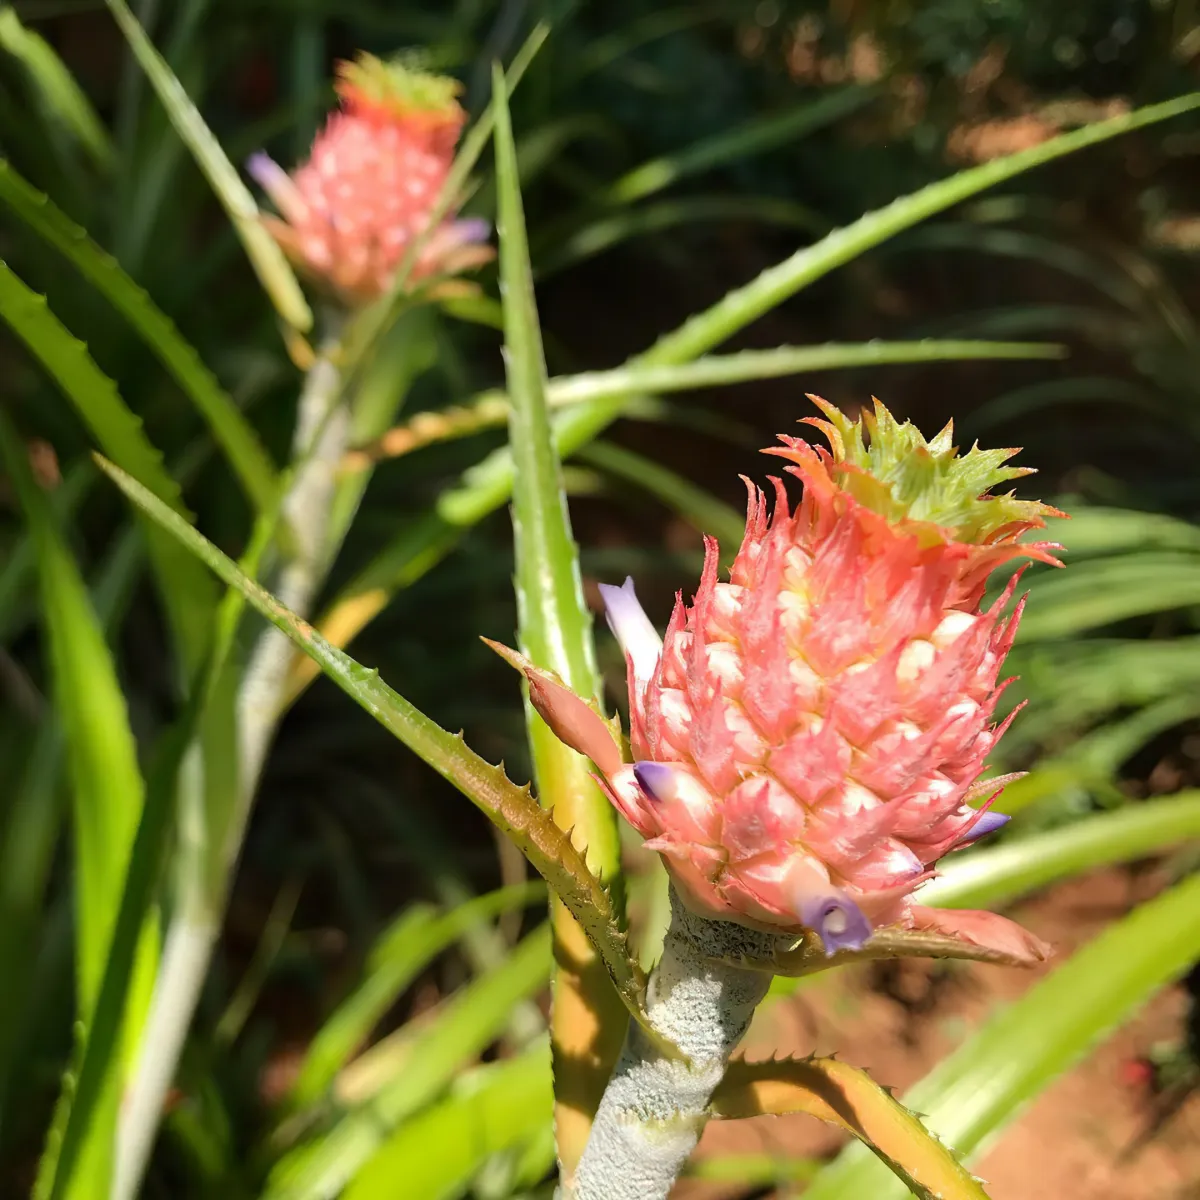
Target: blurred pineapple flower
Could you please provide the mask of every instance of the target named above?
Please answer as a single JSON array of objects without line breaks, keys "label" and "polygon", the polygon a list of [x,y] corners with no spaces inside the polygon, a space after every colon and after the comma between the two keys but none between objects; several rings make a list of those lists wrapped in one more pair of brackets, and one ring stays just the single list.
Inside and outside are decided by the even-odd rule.
[{"label": "blurred pineapple flower", "polygon": [[[339,63],[336,88],[342,104],[315,139],[309,160],[289,174],[265,154],[253,155],[247,168],[273,202],[282,218],[264,217],[267,227],[294,264],[329,287],[350,308],[372,301],[388,290],[401,263],[415,239],[426,232],[450,169],[465,115],[456,98],[461,86],[453,79],[424,73],[397,63],[386,63],[364,52],[354,63]],[[492,250],[481,244],[489,233],[486,221],[448,219],[426,238],[411,268],[410,282],[469,269],[491,258]]]},{"label": "blurred pineapple flower", "polygon": [[698,914],[780,932],[808,930],[819,936],[827,953],[861,947],[878,926],[934,931],[1028,961],[1045,957],[1045,945],[997,913],[934,910],[915,904],[913,894],[942,856],[1000,827],[1007,818],[988,810],[1007,778],[980,782],[986,759],[1009,722],[993,723],[1001,665],[1016,633],[1022,603],[1008,612],[1018,575],[988,609],[981,602],[991,570],[1019,556],[1057,565],[1052,544],[1017,542],[1056,510],[988,490],[1029,471],[1004,465],[1015,450],[956,452],[949,425],[928,444],[911,423],[899,424],[881,404],[856,423],[818,399],[827,420],[808,418],[830,439],[830,451],[787,436],[765,452],[785,458],[805,486],[801,502],[791,510],[782,479],[773,479],[774,507],[750,481],[746,533],[727,582],[718,581],[718,546],[710,537],[700,586],[690,607],[680,593],[663,639],[636,600],[632,583],[602,587],[608,619],[627,657],[633,763],[626,763],[607,722],[554,678],[524,663],[533,701],[557,735],[596,762],[610,801],[662,857],[681,897]]}]

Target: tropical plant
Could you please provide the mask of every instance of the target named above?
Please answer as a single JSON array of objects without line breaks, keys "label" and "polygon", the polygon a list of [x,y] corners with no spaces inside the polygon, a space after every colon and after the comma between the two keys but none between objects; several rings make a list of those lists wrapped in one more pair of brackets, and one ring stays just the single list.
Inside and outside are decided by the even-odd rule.
[{"label": "tropical plant", "polygon": [[[968,802],[992,740],[990,702],[1011,628],[981,602],[984,579],[1043,517],[1033,502],[979,497],[1014,472],[986,452],[955,459],[948,432],[928,442],[881,410],[871,435],[830,407],[830,454],[788,440],[808,490],[795,525],[798,550],[816,556],[803,524],[822,503],[876,547],[854,560],[878,590],[840,620],[881,631],[852,707],[884,699],[883,668],[907,646],[923,689],[913,774],[954,775],[952,795],[876,782],[895,829],[856,827],[859,806],[838,765],[828,828],[806,857],[771,832],[764,863],[716,876],[697,865],[739,848],[688,820],[732,805],[749,761],[670,741],[651,682],[689,697],[685,720],[700,730],[721,692],[686,666],[681,604],[659,669],[654,629],[618,588],[608,608],[629,664],[633,765],[605,712],[568,497],[608,478],[634,483],[728,545],[747,538],[733,577],[780,609],[783,500],[769,534],[759,498],[747,524],[721,500],[600,436],[620,418],[678,419],[665,397],[684,390],[882,364],[1056,357],[1057,345],[956,339],[714,351],[799,292],[919,223],[1037,167],[1200,106],[1194,94],[1120,115],[933,182],[830,233],[809,213],[761,204],[759,215],[815,237],[614,369],[548,376],[533,283],[635,232],[670,228],[720,206],[655,209],[652,197],[675,182],[846,118],[870,100],[869,89],[836,92],[578,189],[578,208],[530,236],[521,191],[576,129],[542,126],[518,143],[509,99],[559,35],[537,26],[510,61],[466,93],[424,64],[362,57],[340,75],[343,101],[293,174],[260,157],[251,170],[277,211],[265,213],[192,98],[187,44],[204,5],[186,5],[161,53],[123,0],[107,2],[138,66],[114,138],[51,48],[5,8],[0,33],[28,70],[56,153],[0,168],[0,200],[30,238],[17,269],[0,266],[0,317],[70,405],[2,416],[0,448],[21,524],[12,530],[0,598],[13,676],[12,788],[1,827],[0,1138],[9,1149],[41,1142],[33,1193],[41,1198],[225,1192],[266,1197],[520,1195],[559,1175],[567,1195],[665,1195],[706,1119],[804,1111],[852,1132],[894,1175],[883,1183],[852,1153],[814,1177],[812,1196],[985,1194],[947,1145],[967,1156],[1091,1043],[1200,956],[1191,876],[1117,923],[974,1035],[903,1102],[838,1060],[728,1062],[731,1049],[772,982],[887,954],[938,954],[1016,963],[1041,958],[1041,946],[994,915],[946,910],[999,905],[1082,868],[1162,850],[1200,832],[1200,805],[1188,794],[1017,836],[963,858],[926,889],[940,916],[905,899],[927,864],[998,824]],[[436,902],[408,903],[386,927],[263,1114],[248,1079],[257,1056],[247,1027],[300,899],[295,869],[280,889],[233,988],[219,939],[270,747],[285,712],[321,673],[480,810],[546,881],[528,884],[506,849],[506,885],[473,895],[464,844],[417,849]],[[507,607],[486,607],[513,571],[528,750],[537,796],[490,762],[496,731],[452,735],[345,650],[407,587],[458,555],[457,597],[486,592],[462,633],[506,636]],[[1072,541],[1112,553],[1033,584],[1025,645],[1190,601],[1190,525],[1084,511]],[[262,292],[241,288],[221,318],[275,336],[213,348],[210,367],[167,314],[213,281],[177,271],[203,191],[166,205],[185,148],[205,180]],[[675,895],[661,963],[646,977],[655,929],[630,928],[625,903],[647,880],[626,878],[615,805],[665,853]],[[382,462],[423,447],[400,520],[391,509],[380,546],[363,499]],[[780,667],[747,618],[736,634],[765,691],[754,721],[796,731],[798,698],[765,696]],[[1083,714],[1029,657],[1027,688],[1065,732],[1121,709],[1126,693]],[[453,347],[501,326],[505,383],[480,390]],[[456,946],[436,1003],[376,1038],[396,1004]],[[113,507],[110,479],[133,501],[134,519],[92,561],[84,532]],[[1167,719],[1150,704],[1139,727],[1069,749],[1089,770]],[[129,615],[162,625],[161,662],[122,657]],[[513,556],[496,556],[474,539],[477,525],[512,502]],[[690,620],[714,641],[718,552],[712,547]],[[903,573],[926,572],[943,597],[919,620],[899,603]],[[415,843],[424,831],[403,802],[365,790],[365,803]],[[467,653],[443,661],[414,640],[439,685],[468,693]],[[29,1103],[46,1060],[66,1064],[53,1114]],[[401,405],[435,378],[451,401],[398,425]],[[50,704],[25,675],[26,635],[36,620]],[[846,675],[828,631],[804,643],[832,680]],[[481,220],[495,211],[499,302],[489,288]],[[1139,699],[1183,705],[1164,661]],[[778,797],[747,794],[747,826],[770,827]],[[1156,610],[1130,597],[1154,567],[1163,569]],[[276,403],[297,372],[302,377],[290,431]],[[833,611],[848,596],[816,573],[807,583]],[[296,108],[309,112],[320,81],[297,70]],[[104,304],[84,306],[63,269],[80,273]],[[129,335],[167,371],[148,384]],[[867,753],[879,774],[895,749],[880,735]],[[784,802],[810,804],[797,762]],[[335,847],[340,830],[324,803],[315,819]],[[690,1027],[677,999],[707,989]],[[70,1014],[49,1002],[74,977]],[[548,920],[520,922],[550,892]],[[495,171],[470,195],[490,145]],[[57,469],[33,431],[63,447]],[[533,1002],[550,982],[550,1017]]]}]

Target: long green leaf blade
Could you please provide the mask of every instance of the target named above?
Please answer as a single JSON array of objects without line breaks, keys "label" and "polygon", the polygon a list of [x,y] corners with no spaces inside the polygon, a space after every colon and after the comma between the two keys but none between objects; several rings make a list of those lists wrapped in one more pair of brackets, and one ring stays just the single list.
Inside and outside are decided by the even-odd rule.
[{"label": "long green leaf blade", "polygon": [[1133,130],[1200,108],[1200,93],[1196,92],[1158,104],[1149,106],[1057,136],[1027,150],[993,160],[931,184],[866,215],[761,273],[754,281],[731,292],[707,310],[690,318],[677,330],[659,339],[639,360],[652,365],[689,361],[706,352],[813,282],[897,234],[989,188],[1049,162]]},{"label": "long green leaf blade", "polygon": [[48,116],[72,135],[101,168],[111,168],[115,151],[108,133],[86,94],[52,46],[39,34],[23,25],[12,5],[4,4],[0,9],[0,47],[22,63],[41,97]]},{"label": "long green leaf blade", "polygon": [[260,509],[266,509],[275,501],[276,473],[252,426],[194,349],[148,295],[116,262],[44,195],[32,187],[8,163],[0,160],[0,198],[19,218],[66,257],[118,309],[193,402],[218,443],[222,446],[249,499]]},{"label": "long green leaf blade", "polygon": [[472,982],[451,997],[426,1027],[404,1038],[394,1059],[386,1064],[387,1081],[362,1104],[346,1113],[330,1132],[314,1144],[301,1146],[281,1159],[270,1175],[262,1200],[319,1200],[337,1194],[380,1149],[386,1137],[402,1122],[434,1098],[460,1068],[484,1050],[502,1030],[514,1005],[547,983],[552,963],[550,927],[548,922],[524,938],[502,964]]},{"label": "long green leaf blade", "polygon": [[782,113],[759,116],[688,147],[681,152],[646,162],[619,178],[601,195],[600,202],[612,206],[631,204],[692,175],[772,149],[798,139],[859,109],[878,93],[872,87],[846,87],[826,93],[816,100],[796,106]]},{"label": "long green leaf blade", "polygon": [[256,273],[275,308],[286,323],[303,334],[313,326],[312,313],[287,258],[261,222],[257,204],[189,96],[123,0],[105,0],[109,8],[180,137],[187,146],[229,216]]},{"label": "long green leaf blade", "polygon": [[[1103,932],[1019,1000],[994,1017],[904,1096],[905,1106],[923,1114],[925,1126],[962,1154],[970,1156],[1004,1127],[1020,1109],[1104,1035],[1136,1012],[1157,990],[1182,973],[1200,956],[1200,923],[1195,918],[1200,899],[1200,875],[1193,875]],[[903,1200],[906,1188],[858,1147],[849,1147],[808,1189],[805,1200]]]},{"label": "long green leaf blade", "polygon": [[[83,343],[77,340],[49,309],[45,298],[29,289],[4,263],[0,262],[0,315],[28,347],[73,406],[108,456],[176,511],[184,511],[179,487],[163,466],[161,456],[145,436],[140,420],[125,404],[113,383],[96,365]],[[160,590],[175,640],[185,661],[194,666],[207,638],[213,590],[198,565],[150,523],[146,532]]]},{"label": "long green leaf blade", "polygon": [[477,922],[544,897],[544,887],[539,883],[509,886],[475,898],[440,916],[428,905],[410,906],[380,937],[369,958],[363,980],[323,1024],[310,1045],[303,1064],[287,1099],[296,1108],[314,1102],[331,1086],[336,1075],[413,980],[440,953],[471,930]]},{"label": "long green leaf blade", "polygon": [[444,730],[380,679],[377,671],[366,668],[330,644],[318,632],[279,603],[181,517],[130,476],[101,458],[99,465],[135,504],[229,584],[305,653],[315,659],[336,685],[468,798],[517,845],[585,929],[631,1015],[644,1021],[641,1003],[645,979],[627,951],[624,933],[617,922],[610,893],[592,873],[570,840],[525,789],[512,784],[501,769],[470,751],[461,737]]},{"label": "long green leaf blade", "polygon": [[[808,372],[861,368],[868,366],[918,364],[944,361],[1057,359],[1064,356],[1067,348],[1053,343],[1035,343],[924,339],[917,341],[876,341],[844,344],[830,343],[808,346],[781,346],[766,350],[748,350],[726,355],[709,355],[688,363],[660,367],[629,365],[613,369],[550,378],[546,385],[546,402],[553,408],[620,396],[639,396],[717,387]],[[502,389],[487,390],[465,405],[420,414],[407,424],[396,427],[365,450],[357,452],[350,462],[361,467],[375,458],[397,456],[433,442],[472,435],[484,429],[504,424],[508,418],[508,400]]]},{"label": "long green leaf blade", "polygon": [[405,1200],[445,1200],[463,1194],[486,1159],[530,1137],[551,1122],[553,1091],[548,1047],[543,1039],[517,1057],[478,1069],[457,1081],[450,1096],[400,1126],[345,1190],[344,1200],[395,1200],[398,1180],[403,1179]]},{"label": "long green leaf blade", "polygon": [[[577,545],[574,540],[546,400],[546,370],[529,257],[515,146],[503,72],[498,64],[492,69],[501,293],[503,304],[507,382],[510,399],[509,440],[515,469],[512,513],[515,553],[515,580],[521,649],[536,666],[555,672],[572,691],[588,700],[598,699],[600,687],[594,656],[591,618],[584,603]],[[553,912],[560,964],[554,975],[551,1041],[560,1098],[555,1127],[558,1153],[564,1173],[570,1174],[581,1155],[594,1113],[622,1043],[625,1022],[607,976],[594,969],[595,953],[569,912],[559,907]],[[540,801],[585,854],[589,867],[613,893],[618,920],[624,910],[620,886],[620,844],[615,812],[592,778],[588,760],[559,741],[525,697],[527,724]]]},{"label": "long green leaf blade", "polygon": [[999,846],[949,860],[941,869],[939,876],[921,888],[921,902],[939,907],[998,907],[1054,881],[1094,867],[1137,859],[1166,849],[1179,842],[1200,837],[1200,791],[1187,791],[1150,801],[1132,802],[1118,811],[1082,818],[1063,828],[1009,841]]},{"label": "long green leaf blade", "polygon": [[[30,528],[37,557],[43,619],[56,709],[61,718],[72,793],[72,825],[74,837],[77,1012],[85,1026],[92,1021],[114,935],[115,917],[144,799],[144,787],[126,706],[114,662],[86,588],[57,524],[46,496],[35,481],[23,445],[7,418],[0,412],[0,450]],[[69,1172],[59,1178],[74,1184],[70,1195],[105,1200],[123,1057],[119,1012],[98,1051],[97,1092],[91,1136],[84,1149],[82,1134],[78,1140],[86,1175],[72,1180]],[[53,1136],[48,1147],[51,1163],[58,1158]],[[144,947],[152,955],[152,941]]]},{"label": "long green leaf blade", "polygon": [[[799,291],[849,261],[929,217],[991,187],[1058,158],[1132,130],[1200,108],[1198,92],[1056,137],[1031,149],[972,168],[899,199],[806,247],[687,321],[626,364],[632,368],[671,366],[694,360]],[[343,629],[355,634],[384,607],[392,591],[427,570],[451,549],[464,529],[504,504],[512,490],[512,462],[507,450],[499,450],[479,464],[438,498],[435,512],[417,529],[406,533],[403,541],[387,548],[351,586],[362,590],[345,597],[335,624],[320,623],[343,645]],[[555,438],[560,457],[568,458],[620,417],[635,396],[623,393],[573,406],[555,419]],[[292,691],[304,684],[301,677]]]}]

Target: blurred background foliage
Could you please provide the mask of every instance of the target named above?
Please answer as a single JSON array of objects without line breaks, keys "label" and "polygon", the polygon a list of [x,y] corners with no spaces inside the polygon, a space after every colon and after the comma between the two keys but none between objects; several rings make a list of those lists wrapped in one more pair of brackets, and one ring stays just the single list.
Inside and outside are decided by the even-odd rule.
[{"label": "blurred background foliage", "polygon": [[[507,0],[144,0],[133,7],[236,164],[261,147],[287,166],[301,159],[332,99],[331,63],[356,51],[420,47],[430,66],[460,76],[473,114],[487,101],[490,61],[511,58],[536,19],[553,28],[512,101],[550,374],[614,367],[795,248],[953,170],[1038,144],[1059,132],[1196,87],[1200,13],[1189,0],[861,0],[662,3]],[[1009,698],[1029,701],[996,766],[1032,771],[1005,796],[1017,836],[1196,786],[1200,778],[1200,339],[1196,325],[1200,127],[1186,119],[1136,132],[1029,173],[887,243],[774,309],[723,349],[934,337],[1054,342],[1070,351],[1058,359],[873,365],[661,395],[567,466],[589,600],[596,580],[635,575],[648,610],[661,623],[700,563],[699,528],[733,543],[740,534],[741,473],[764,475],[756,450],[808,412],[805,390],[852,410],[874,394],[930,433],[953,414],[962,440],[1024,446],[1021,461],[1041,468],[1036,491],[1074,514],[1053,535],[1067,545],[1070,571],[1036,570]],[[283,1150],[327,1116],[303,1107],[373,1030],[376,1046],[338,1086],[367,1088],[438,1004],[518,941],[522,892],[431,933],[464,899],[524,880],[524,867],[461,798],[321,680],[287,714],[269,757],[225,922],[145,1195],[257,1196]],[[286,459],[299,376],[227,221],[102,5],[91,0],[31,0],[0,6],[0,146],[6,162],[106,249],[182,331],[250,419],[276,463]],[[443,562],[390,577],[387,604],[352,647],[427,712],[521,779],[530,773],[513,679],[477,637],[509,639],[515,626],[510,525],[503,510],[478,523]],[[478,294],[424,313],[423,336],[384,344],[370,386],[412,385],[322,598],[343,596],[445,488],[506,436],[473,398],[503,384],[492,269]],[[25,441],[99,611],[143,754],[179,704],[168,639],[124,502],[89,465],[90,433],[18,342],[0,337],[5,409]],[[59,252],[31,234],[6,200],[0,253],[110,375],[181,483],[200,527],[230,555],[244,551],[251,511],[223,456],[172,376]],[[0,1043],[0,1191],[28,1189],[71,1041],[70,877],[62,827],[41,832],[53,870],[29,923],[28,988]],[[12,480],[0,495],[0,761],[9,813],[28,788],[66,812],[32,557]],[[410,1096],[417,1145],[462,1112],[438,1108],[453,1077],[494,1043],[540,1024],[535,998],[549,965],[526,944],[524,972],[476,1003],[516,1017],[481,1025],[464,1053]],[[543,1132],[437,1192],[502,1197],[539,1185],[551,1163]],[[325,1075],[310,1056],[348,1000],[359,1011]],[[495,189],[486,155],[465,211],[493,217]],[[534,1073],[506,1056],[510,1093],[543,1102]],[[452,1086],[485,1106],[504,1093],[466,1076]],[[623,663],[601,637],[601,667],[618,695]],[[654,890],[632,881],[636,917],[654,912]]]}]

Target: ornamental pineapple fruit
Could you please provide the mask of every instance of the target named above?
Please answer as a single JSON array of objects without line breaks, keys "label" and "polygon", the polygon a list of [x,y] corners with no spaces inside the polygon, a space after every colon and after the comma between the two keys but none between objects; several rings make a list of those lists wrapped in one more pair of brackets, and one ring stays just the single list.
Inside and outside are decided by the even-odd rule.
[{"label": "ornamental pineapple fruit", "polygon": [[930,442],[879,404],[856,423],[814,396],[826,419],[809,418],[829,439],[828,451],[787,435],[765,452],[786,459],[804,494],[793,510],[782,479],[773,478],[774,504],[751,482],[745,536],[726,583],[718,579],[718,546],[708,537],[703,574],[691,606],[679,594],[663,639],[638,604],[631,579],[622,587],[601,585],[609,619],[627,657],[632,763],[627,763],[603,718],[554,680],[525,664],[535,705],[560,737],[594,760],[609,799],[663,860],[682,899],[701,915],[770,930],[815,932],[827,953],[860,948],[879,926],[934,930],[1026,960],[1044,957],[1046,947],[1020,927],[993,913],[936,911],[916,904],[914,894],[942,856],[998,828],[1007,819],[989,810],[1006,779],[980,782],[986,759],[1010,720],[994,723],[1002,663],[1015,635],[1023,601],[1010,606],[1020,571],[986,610],[981,602],[991,570],[1018,557],[1059,565],[1052,544],[1017,541],[1056,510],[989,490],[1029,471],[1005,465],[1016,451],[972,449],[959,457],[949,425]]},{"label": "ornamental pineapple fruit", "polygon": [[[354,62],[339,64],[337,87],[342,109],[332,114],[314,141],[309,160],[289,175],[265,154],[256,154],[247,167],[283,217],[264,217],[267,227],[295,265],[326,285],[342,303],[354,308],[385,294],[413,240],[427,230],[449,173],[465,115],[455,96],[461,88],[455,80],[423,73],[364,54]],[[487,225],[477,220],[445,220],[426,241],[413,266],[410,280],[467,269],[491,258],[491,250],[479,244],[487,235]]]}]

